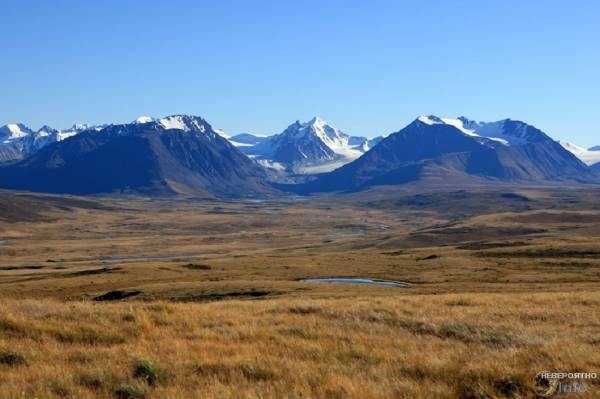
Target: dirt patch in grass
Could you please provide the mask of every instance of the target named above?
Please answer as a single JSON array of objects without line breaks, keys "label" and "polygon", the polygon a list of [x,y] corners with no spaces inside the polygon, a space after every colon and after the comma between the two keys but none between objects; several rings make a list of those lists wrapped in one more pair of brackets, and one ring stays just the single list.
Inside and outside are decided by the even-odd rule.
[{"label": "dirt patch in grass", "polygon": [[139,295],[143,292],[139,291],[124,291],[116,290],[114,291],[110,291],[102,295],[95,297],[93,301],[107,301],[122,300],[128,298],[134,297]]},{"label": "dirt patch in grass", "polygon": [[203,264],[190,263],[183,266],[186,268],[192,270],[210,270],[212,269],[211,266]]}]

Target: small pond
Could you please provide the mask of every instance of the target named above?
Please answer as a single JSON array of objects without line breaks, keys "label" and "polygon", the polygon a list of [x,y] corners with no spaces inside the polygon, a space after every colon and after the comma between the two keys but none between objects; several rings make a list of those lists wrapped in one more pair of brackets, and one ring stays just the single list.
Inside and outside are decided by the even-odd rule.
[{"label": "small pond", "polygon": [[408,288],[408,285],[404,283],[392,281],[386,281],[376,280],[357,278],[312,278],[300,280],[306,282],[313,282],[336,283],[344,283],[367,284],[380,285],[396,287],[403,288]]}]

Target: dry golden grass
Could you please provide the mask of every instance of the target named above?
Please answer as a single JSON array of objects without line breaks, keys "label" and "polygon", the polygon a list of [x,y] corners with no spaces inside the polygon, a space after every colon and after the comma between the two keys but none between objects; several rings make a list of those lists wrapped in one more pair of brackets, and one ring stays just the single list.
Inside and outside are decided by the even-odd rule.
[{"label": "dry golden grass", "polygon": [[[528,199],[497,193],[447,193],[402,197],[392,195],[320,198],[303,201],[280,200],[267,203],[128,199],[87,199],[0,195],[0,398],[209,398],[534,398],[536,375],[540,371],[600,371],[600,205],[597,191],[522,191]],[[316,277],[361,277],[409,282],[407,289],[356,284],[320,284],[299,281]],[[106,262],[102,258],[174,254],[201,253],[200,257]],[[88,300],[113,290],[139,291],[139,295],[120,302],[96,302]],[[582,398],[600,397],[599,381],[591,382]]]},{"label": "dry golden grass", "polygon": [[[196,299],[245,295],[252,290],[264,292],[269,296],[328,297],[364,295],[398,295],[397,291],[371,287],[341,287],[301,283],[301,279],[315,277],[364,277],[411,282],[410,293],[565,291],[596,289],[600,280],[600,205],[595,191],[569,192],[527,192],[527,201],[504,196],[500,193],[444,193],[412,197],[394,197],[387,201],[347,200],[343,197],[305,201],[238,202],[188,201],[180,199],[86,199],[97,206],[77,207],[78,200],[55,197],[49,202],[61,206],[40,211],[40,219],[13,220],[4,214],[0,195],[0,240],[0,276],[1,296],[25,298],[73,298],[99,295],[114,289],[140,290],[145,299]],[[149,255],[175,255],[198,252],[198,258],[162,259],[105,263],[102,259]],[[485,254],[534,252],[540,256],[490,256]],[[15,202],[26,208],[40,206],[18,197]],[[204,268],[189,267],[189,263],[208,266]],[[541,256],[556,250],[559,256]]]},{"label": "dry golden grass", "polygon": [[[25,357],[26,364],[0,364],[0,398],[111,398],[128,397],[183,398],[475,398],[535,397],[535,373],[546,370],[594,371],[600,363],[600,312],[600,293],[572,293],[568,294],[474,294],[319,300],[283,299],[263,301],[230,301],[211,303],[124,302],[118,304],[29,300],[0,300],[0,351],[9,349]],[[594,398],[600,394],[599,381],[595,381],[587,394],[577,397]]]}]

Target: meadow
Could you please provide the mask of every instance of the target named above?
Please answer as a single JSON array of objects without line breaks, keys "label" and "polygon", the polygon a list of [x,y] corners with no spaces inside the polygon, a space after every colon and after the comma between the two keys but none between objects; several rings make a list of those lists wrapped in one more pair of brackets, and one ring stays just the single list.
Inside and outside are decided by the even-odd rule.
[{"label": "meadow", "polygon": [[[265,201],[222,201],[192,198],[84,198],[0,192],[0,398],[534,398],[542,392],[536,376],[541,371],[599,372],[600,322],[600,207],[597,190],[563,190],[544,188],[526,191],[507,188],[500,191],[380,192],[331,197],[289,198]],[[407,283],[407,288],[355,284],[309,283],[301,280],[322,277],[366,278]],[[590,379],[578,397],[593,398],[600,394],[600,381]]]}]

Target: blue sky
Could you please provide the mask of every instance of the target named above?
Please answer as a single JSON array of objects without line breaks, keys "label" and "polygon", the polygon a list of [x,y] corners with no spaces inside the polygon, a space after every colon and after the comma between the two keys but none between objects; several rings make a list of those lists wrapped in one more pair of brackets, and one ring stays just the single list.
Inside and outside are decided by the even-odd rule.
[{"label": "blue sky", "polygon": [[350,134],[373,136],[398,131],[418,115],[465,116],[478,120],[498,120],[508,117],[530,122],[558,139],[567,139],[585,146],[600,144],[600,129],[595,121],[600,110],[600,2],[540,0],[367,1],[332,0],[226,1],[23,1],[3,0],[0,4],[0,55],[0,124],[19,121],[38,129],[43,123],[62,129],[74,123],[128,122],[140,115],[162,116],[181,112],[204,116],[212,125],[230,132],[277,133],[296,120],[320,116]]}]

